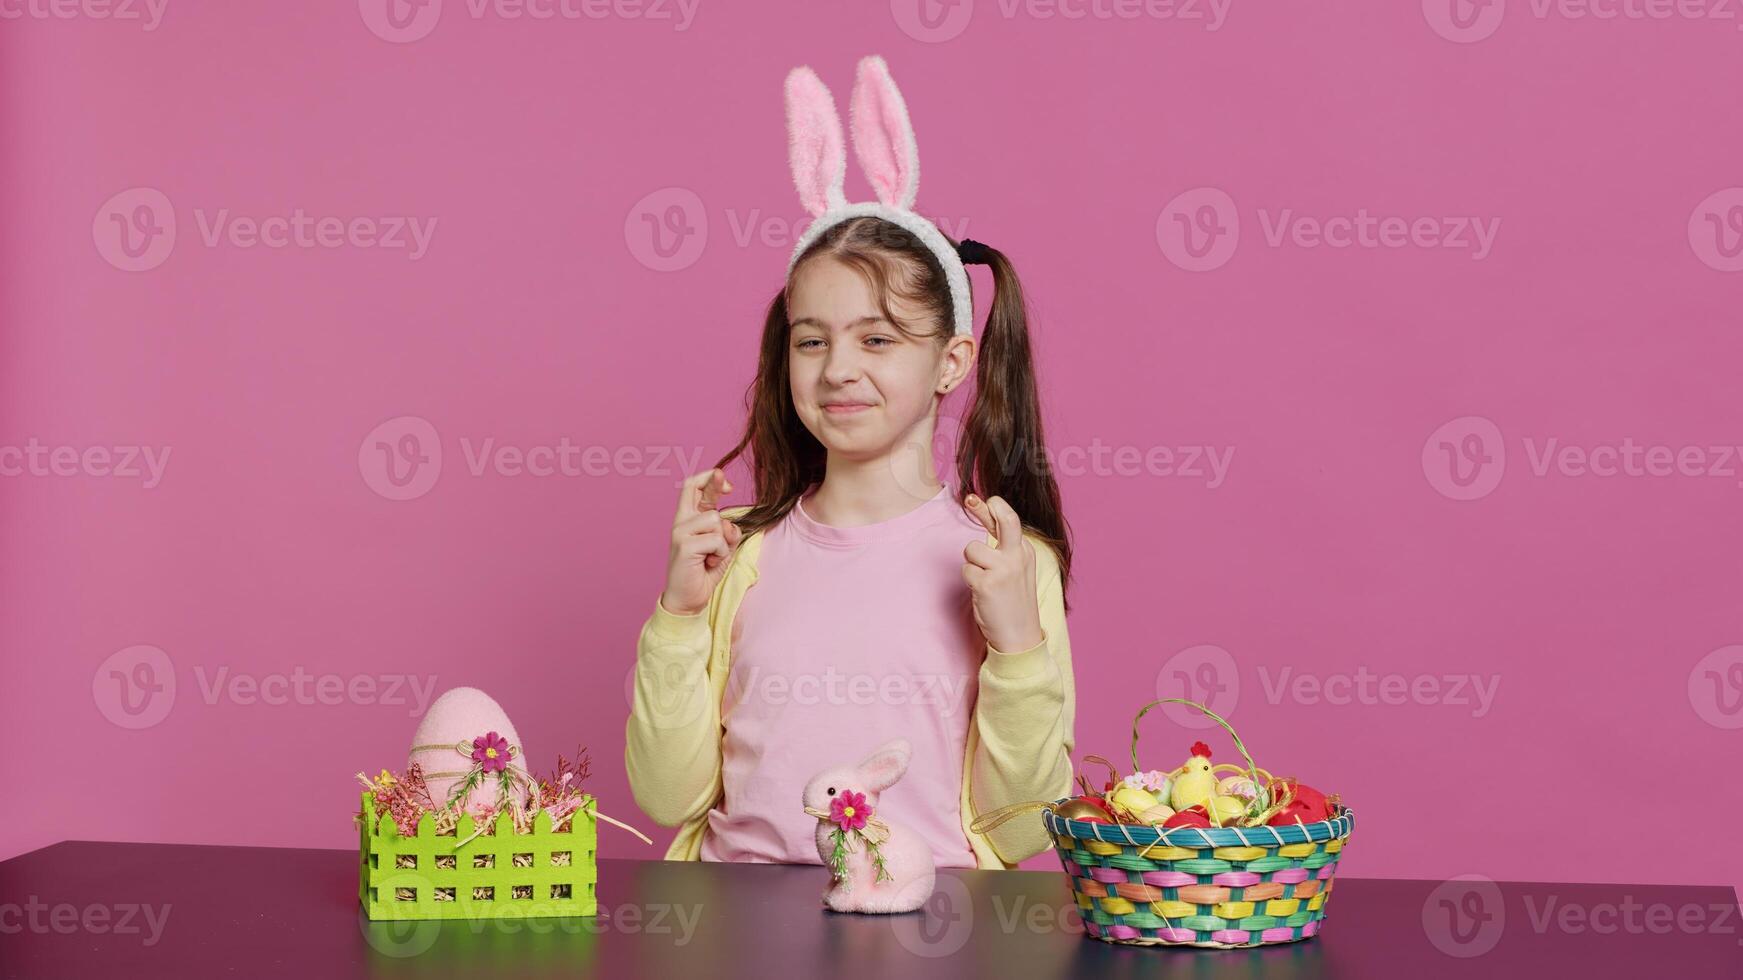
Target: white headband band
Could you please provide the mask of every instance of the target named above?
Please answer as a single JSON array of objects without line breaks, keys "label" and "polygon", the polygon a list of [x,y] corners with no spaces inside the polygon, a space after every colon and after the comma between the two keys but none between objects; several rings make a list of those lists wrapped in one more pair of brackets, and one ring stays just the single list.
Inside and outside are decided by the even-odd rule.
[{"label": "white headband band", "polygon": [[790,165],[802,204],[815,218],[800,236],[788,264],[789,277],[800,256],[827,228],[859,216],[876,216],[904,228],[933,251],[945,273],[951,295],[954,334],[972,336],[973,318],[968,277],[960,256],[936,225],[913,210],[919,184],[919,165],[916,142],[906,106],[882,58],[871,54],[859,62],[850,103],[850,122],[853,146],[861,168],[878,200],[851,204],[845,200],[846,143],[833,97],[814,71],[804,65],[793,69],[786,78],[785,93]]}]

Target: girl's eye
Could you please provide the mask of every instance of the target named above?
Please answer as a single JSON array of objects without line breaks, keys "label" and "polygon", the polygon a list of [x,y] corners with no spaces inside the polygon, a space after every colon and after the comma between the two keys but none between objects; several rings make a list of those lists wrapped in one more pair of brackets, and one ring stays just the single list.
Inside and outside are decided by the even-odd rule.
[{"label": "girl's eye", "polygon": [[822,343],[821,341],[814,338],[812,338],[800,342],[797,346],[800,349],[810,349],[809,345]]},{"label": "girl's eye", "polygon": [[831,796],[835,795],[836,791],[834,787],[829,787],[827,790],[827,794]]}]

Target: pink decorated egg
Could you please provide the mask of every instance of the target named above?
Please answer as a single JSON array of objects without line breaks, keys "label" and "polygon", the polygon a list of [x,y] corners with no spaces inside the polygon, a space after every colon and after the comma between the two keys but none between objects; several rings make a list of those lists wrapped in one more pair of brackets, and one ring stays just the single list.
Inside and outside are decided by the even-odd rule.
[{"label": "pink decorated egg", "polygon": [[[499,704],[478,688],[460,687],[445,691],[428,709],[414,735],[407,763],[421,765],[432,799],[439,806],[446,802],[451,791],[473,765],[475,751],[485,760],[486,780],[468,795],[463,808],[476,816],[495,807],[500,791],[500,773],[490,771],[499,768],[495,760],[502,760],[502,765],[526,770],[524,751],[515,728]],[[517,779],[513,797],[517,804],[525,802],[525,791]]]}]

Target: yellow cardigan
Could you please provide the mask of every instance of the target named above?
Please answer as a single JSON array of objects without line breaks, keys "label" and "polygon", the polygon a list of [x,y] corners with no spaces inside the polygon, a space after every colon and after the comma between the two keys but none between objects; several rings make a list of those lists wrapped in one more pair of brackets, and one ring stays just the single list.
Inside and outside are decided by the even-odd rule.
[{"label": "yellow cardigan", "polygon": [[[704,611],[680,617],[657,603],[638,638],[631,711],[626,727],[625,763],[635,803],[658,825],[680,827],[665,856],[669,860],[699,860],[708,811],[722,802],[720,709],[730,666],[730,641],[734,616],[747,590],[755,583],[763,533],[759,531],[742,538]],[[968,727],[960,802],[963,829],[981,868],[1006,869],[1050,846],[1039,815],[1011,820],[983,835],[969,829],[975,815],[1015,802],[1054,799],[1071,794],[1074,735],[1074,685],[1058,558],[1046,542],[1026,531],[1035,548],[1037,592],[1044,640],[1028,650],[1008,654],[988,646],[978,676],[978,694]],[[723,516],[738,517],[750,507],[724,509]],[[996,545],[996,536],[988,532],[987,544]]]}]

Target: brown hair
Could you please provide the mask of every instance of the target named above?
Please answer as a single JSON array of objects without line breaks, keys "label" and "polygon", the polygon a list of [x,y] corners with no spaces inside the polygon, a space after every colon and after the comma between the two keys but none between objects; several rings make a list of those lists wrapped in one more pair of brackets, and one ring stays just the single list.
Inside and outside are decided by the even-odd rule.
[{"label": "brown hair", "polygon": [[[1014,268],[1002,252],[986,249],[996,291],[980,338],[974,396],[956,447],[959,504],[972,491],[986,499],[996,495],[1008,502],[1028,530],[1045,540],[1059,560],[1062,596],[1070,580],[1072,548],[1058,488],[1047,460],[1023,294]],[[747,425],[741,441],[714,465],[723,469],[750,448],[756,503],[734,521],[747,534],[773,525],[786,515],[811,484],[823,480],[827,451],[798,418],[789,389],[787,287],[783,287],[768,308],[762,335],[757,374],[746,391]],[[942,348],[952,335],[951,298],[943,268],[932,251],[906,229],[871,215],[843,221],[824,232],[793,267],[793,276],[816,256],[828,255],[859,271],[873,288],[883,316],[910,336],[932,336]],[[931,331],[916,331],[893,315],[887,299],[893,292],[931,315]]]}]

